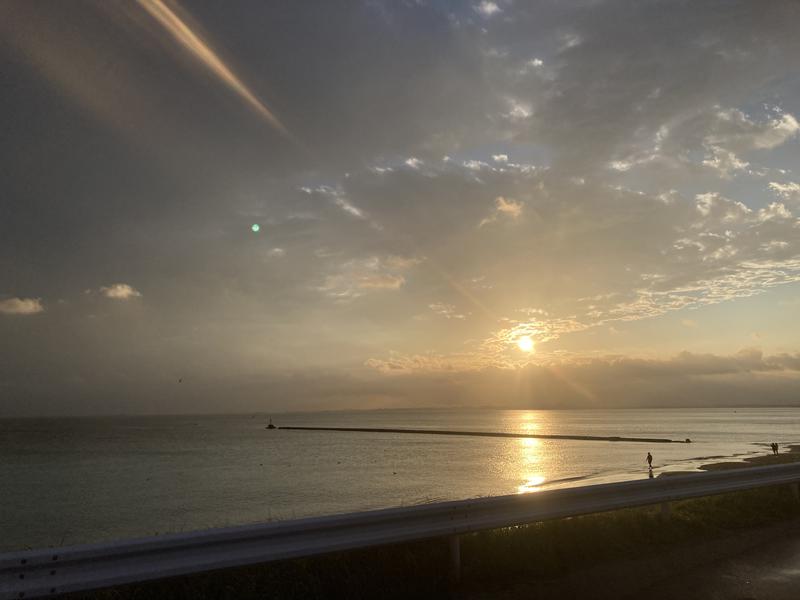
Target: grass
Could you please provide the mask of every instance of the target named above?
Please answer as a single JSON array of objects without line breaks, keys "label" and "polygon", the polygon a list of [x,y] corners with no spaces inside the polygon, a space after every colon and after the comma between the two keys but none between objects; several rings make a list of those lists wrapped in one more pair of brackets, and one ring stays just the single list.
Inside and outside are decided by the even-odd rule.
[{"label": "grass", "polygon": [[[622,560],[641,559],[675,549],[726,538],[739,532],[800,517],[800,504],[786,485],[673,503],[671,516],[661,517],[658,507],[647,507],[545,522],[462,536],[462,589],[487,589],[516,580],[547,579],[562,577],[580,569],[602,566]],[[184,577],[158,582],[130,585],[95,592],[71,595],[69,599],[106,600],[152,600],[165,598],[200,600],[222,599],[251,600],[310,598],[441,598],[453,593],[447,577],[448,549],[444,539],[342,553]]]},{"label": "grass", "polygon": [[661,517],[659,508],[648,507],[553,521],[483,533],[468,537],[463,541],[465,574],[470,578],[484,582],[519,577],[553,578],[564,575],[579,566],[596,565],[605,561],[638,558],[657,553],[681,543],[713,540],[742,530],[800,517],[800,505],[786,486],[766,488],[672,503],[670,518]]}]

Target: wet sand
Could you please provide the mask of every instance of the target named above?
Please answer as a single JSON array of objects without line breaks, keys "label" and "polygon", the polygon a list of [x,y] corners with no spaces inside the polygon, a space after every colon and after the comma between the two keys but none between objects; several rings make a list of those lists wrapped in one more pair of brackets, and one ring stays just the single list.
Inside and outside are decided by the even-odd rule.
[{"label": "wet sand", "polygon": [[[705,464],[699,467],[700,471],[715,471],[773,465],[794,463],[800,461],[800,445],[790,445],[781,448],[780,454],[776,455],[772,454],[771,450],[765,447],[763,455],[751,456],[738,461],[729,461]],[[658,477],[667,477],[697,473],[698,471],[666,471],[659,474]]]},{"label": "wet sand", "polygon": [[800,445],[791,445],[782,449],[778,455],[773,455],[771,450],[765,449],[765,455],[748,457],[740,461],[732,461],[706,464],[699,468],[704,471],[712,471],[761,466],[793,463],[800,461]]}]

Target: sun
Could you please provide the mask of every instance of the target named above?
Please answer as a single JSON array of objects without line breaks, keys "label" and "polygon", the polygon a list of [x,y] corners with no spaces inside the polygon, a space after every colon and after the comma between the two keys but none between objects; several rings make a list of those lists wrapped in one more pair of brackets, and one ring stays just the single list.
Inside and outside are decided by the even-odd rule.
[{"label": "sun", "polygon": [[517,344],[520,350],[524,352],[529,353],[534,350],[534,342],[530,336],[524,336],[517,339]]}]

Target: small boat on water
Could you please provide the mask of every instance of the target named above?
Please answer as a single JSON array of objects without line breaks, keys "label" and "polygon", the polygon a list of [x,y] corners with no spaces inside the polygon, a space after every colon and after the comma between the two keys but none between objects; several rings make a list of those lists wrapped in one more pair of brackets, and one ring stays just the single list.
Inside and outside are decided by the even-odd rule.
[{"label": "small boat on water", "polygon": [[267,429],[276,429],[276,427],[273,423],[271,418],[270,417],[268,425],[264,428]]}]

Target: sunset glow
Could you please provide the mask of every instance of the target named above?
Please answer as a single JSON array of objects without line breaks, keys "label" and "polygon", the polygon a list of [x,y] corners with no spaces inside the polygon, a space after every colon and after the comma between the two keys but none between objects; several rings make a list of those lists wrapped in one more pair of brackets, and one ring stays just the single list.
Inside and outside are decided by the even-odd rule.
[{"label": "sunset glow", "polygon": [[[800,397],[800,113],[796,2],[744,3],[720,23],[717,5],[651,2],[355,2],[225,3],[160,0],[43,3],[0,1],[0,32],[5,50],[4,143],[10,150],[0,223],[0,338],[6,341],[0,384],[14,414],[166,413],[501,405],[524,409],[674,406],[791,405]],[[173,370],[186,378],[177,393],[163,381]]]},{"label": "sunset glow", "polygon": [[530,336],[523,336],[517,340],[517,344],[520,350],[524,352],[529,353],[533,351],[535,346],[534,342]]}]

